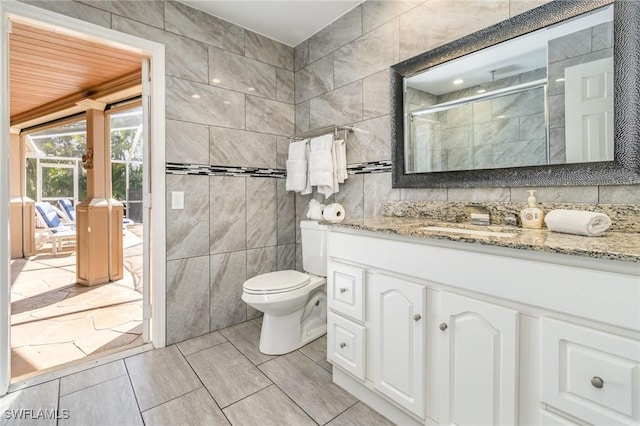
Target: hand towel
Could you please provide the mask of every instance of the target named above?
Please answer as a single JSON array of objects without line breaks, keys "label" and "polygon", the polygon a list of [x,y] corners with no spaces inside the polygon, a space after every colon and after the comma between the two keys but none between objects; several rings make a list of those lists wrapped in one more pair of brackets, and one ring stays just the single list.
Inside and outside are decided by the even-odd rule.
[{"label": "hand towel", "polygon": [[318,187],[318,192],[325,195],[325,199],[333,193],[333,161],[331,153],[333,142],[333,135],[329,134],[312,139],[310,144],[309,165],[309,180],[311,185]]},{"label": "hand towel", "polygon": [[[307,164],[306,185],[303,191],[301,191],[301,195],[305,195],[312,194],[313,191],[310,179],[310,169]],[[310,142],[307,138],[307,140],[305,140],[305,154],[308,161],[310,154]]]},{"label": "hand towel", "polygon": [[611,224],[610,218],[605,214],[594,212],[571,210],[557,209],[549,212],[544,219],[549,230],[556,232],[588,236],[597,236],[602,234],[608,229]]},{"label": "hand towel", "polygon": [[286,175],[286,190],[289,191],[301,192],[305,190],[307,186],[308,165],[307,154],[307,141],[303,141],[299,142],[294,142],[290,143],[289,148],[288,159],[286,162],[287,177]]},{"label": "hand towel", "polygon": [[331,150],[332,162],[333,186],[332,184],[333,193],[339,192],[339,186],[338,159],[337,145],[336,144],[337,138],[332,143]]},{"label": "hand towel", "polygon": [[347,169],[346,152],[346,145],[345,140],[341,139],[334,140],[335,159],[334,168],[335,168],[334,173],[337,175],[338,183],[343,183],[348,177]]}]

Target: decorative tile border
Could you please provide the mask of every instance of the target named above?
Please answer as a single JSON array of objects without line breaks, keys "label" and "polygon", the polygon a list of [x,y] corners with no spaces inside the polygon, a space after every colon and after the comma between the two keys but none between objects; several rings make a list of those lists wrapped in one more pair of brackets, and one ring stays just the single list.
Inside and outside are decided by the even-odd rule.
[{"label": "decorative tile border", "polygon": [[[180,163],[174,163],[166,162],[166,174],[175,175],[198,175],[221,176],[252,177],[286,178],[286,169],[270,168],[248,167],[226,166]],[[384,160],[378,161],[348,164],[347,171],[350,175],[391,172],[391,160]]]},{"label": "decorative tile border", "polygon": [[281,178],[286,178],[286,172],[284,169],[251,167],[223,166],[211,165],[191,164],[179,163],[166,163],[166,173],[172,175],[198,175],[221,176],[252,177]]},{"label": "decorative tile border", "polygon": [[387,172],[391,172],[391,160],[384,160],[380,161],[376,161],[359,163],[348,164],[347,167],[348,174],[354,175],[361,174],[366,174]]}]

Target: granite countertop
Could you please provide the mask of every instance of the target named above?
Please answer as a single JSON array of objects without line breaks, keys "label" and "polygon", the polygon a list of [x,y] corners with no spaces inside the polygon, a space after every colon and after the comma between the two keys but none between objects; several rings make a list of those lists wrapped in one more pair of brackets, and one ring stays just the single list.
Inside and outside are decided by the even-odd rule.
[{"label": "granite countertop", "polygon": [[[599,237],[589,237],[552,232],[546,229],[525,229],[513,226],[477,226],[461,223],[440,222],[427,218],[405,217],[377,217],[370,218],[346,220],[340,223],[333,223],[332,226],[337,227],[407,236],[420,237],[433,240],[443,240],[535,251],[615,260],[627,262],[640,262],[640,233],[628,232],[616,232],[608,231]],[[490,236],[427,230],[421,228],[434,226],[441,227],[517,234],[511,237]]]}]

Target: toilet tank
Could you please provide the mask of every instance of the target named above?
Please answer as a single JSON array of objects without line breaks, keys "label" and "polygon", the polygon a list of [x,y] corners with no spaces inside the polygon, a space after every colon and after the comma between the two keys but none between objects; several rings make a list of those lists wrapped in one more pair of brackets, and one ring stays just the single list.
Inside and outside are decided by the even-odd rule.
[{"label": "toilet tank", "polygon": [[327,272],[326,244],[327,238],[327,225],[320,225],[317,221],[307,220],[300,221],[302,249],[303,267],[304,271],[320,276],[326,276]]}]

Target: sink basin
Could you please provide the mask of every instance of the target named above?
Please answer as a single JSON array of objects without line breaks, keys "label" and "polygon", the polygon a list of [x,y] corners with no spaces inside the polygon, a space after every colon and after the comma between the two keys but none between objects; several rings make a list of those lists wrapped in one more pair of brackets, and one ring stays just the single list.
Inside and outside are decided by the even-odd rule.
[{"label": "sink basin", "polygon": [[518,234],[514,233],[504,232],[489,231],[477,230],[458,228],[441,227],[435,226],[428,226],[426,227],[419,228],[420,230],[441,232],[463,234],[481,236],[485,236],[507,238],[515,237]]}]

